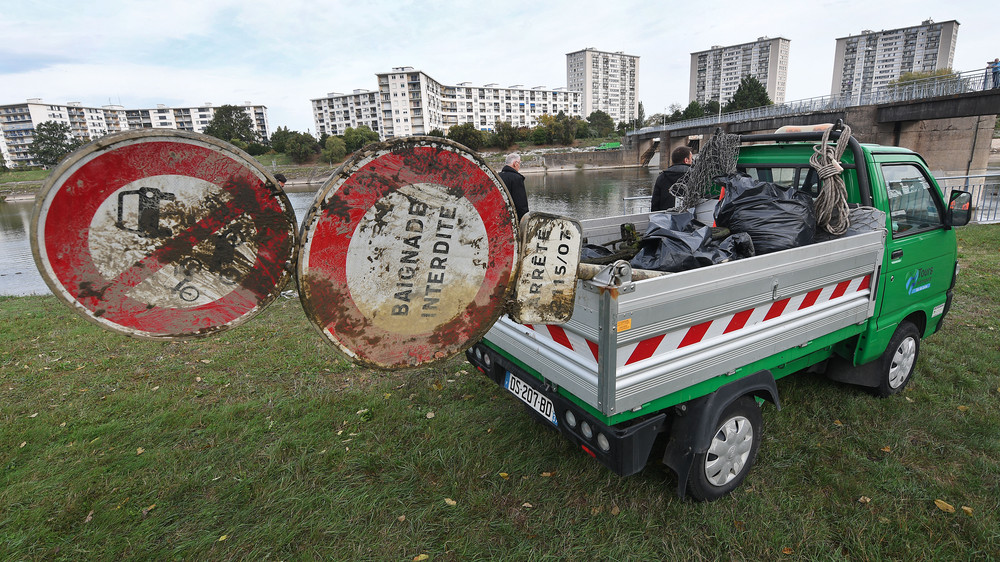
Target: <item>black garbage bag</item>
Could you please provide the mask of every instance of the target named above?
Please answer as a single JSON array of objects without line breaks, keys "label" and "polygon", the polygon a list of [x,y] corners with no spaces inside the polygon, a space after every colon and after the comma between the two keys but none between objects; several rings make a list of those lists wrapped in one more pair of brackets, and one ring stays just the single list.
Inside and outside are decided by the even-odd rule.
[{"label": "black garbage bag", "polygon": [[809,194],[792,187],[756,180],[745,174],[739,173],[715,178],[716,183],[724,187],[725,192],[715,211],[716,226],[728,228],[733,233],[746,233],[750,235],[757,255],[764,254],[812,243],[816,232],[816,217],[813,199]]},{"label": "black garbage bag", "polygon": [[747,234],[732,235],[719,242],[712,240],[712,228],[696,221],[690,212],[680,213],[655,213],[650,215],[650,223],[640,245],[640,249],[630,263],[633,268],[670,272],[680,272],[753,255],[753,247]]},{"label": "black garbage bag", "polygon": [[592,244],[584,244],[581,250],[581,261],[585,263],[604,259],[614,255],[613,251],[601,245]]}]

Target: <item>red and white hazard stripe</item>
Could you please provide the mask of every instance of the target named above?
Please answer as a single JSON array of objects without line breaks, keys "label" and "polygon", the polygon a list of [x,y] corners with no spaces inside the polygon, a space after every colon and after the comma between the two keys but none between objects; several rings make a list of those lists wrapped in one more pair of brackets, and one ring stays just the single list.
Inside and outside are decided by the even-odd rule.
[{"label": "red and white hazard stripe", "polygon": [[[718,337],[754,327],[762,323],[789,316],[799,312],[843,297],[847,295],[870,290],[870,275],[833,284],[798,295],[647,338],[621,347],[617,353],[619,367],[648,359],[658,354],[666,353]],[[558,325],[525,325],[540,337],[550,339],[582,356],[585,360],[597,362],[598,344]]]}]

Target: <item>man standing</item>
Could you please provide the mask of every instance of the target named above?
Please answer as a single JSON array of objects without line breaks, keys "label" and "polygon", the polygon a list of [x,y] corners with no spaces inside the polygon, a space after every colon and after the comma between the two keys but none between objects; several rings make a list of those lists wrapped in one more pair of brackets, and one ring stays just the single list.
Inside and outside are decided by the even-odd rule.
[{"label": "man standing", "polygon": [[996,58],[992,63],[988,63],[988,67],[990,68],[992,75],[992,88],[1000,88],[1000,58]]},{"label": "man standing", "polygon": [[692,152],[688,146],[679,146],[671,154],[671,166],[660,173],[655,182],[652,195],[650,212],[666,210],[672,208],[676,205],[676,197],[668,190],[690,169],[692,162]]},{"label": "man standing", "polygon": [[524,176],[519,173],[521,166],[521,161],[519,153],[511,153],[506,156],[505,165],[500,172],[499,176],[505,184],[511,196],[517,215],[517,220],[519,224],[521,219],[528,211],[528,204],[524,180]]}]

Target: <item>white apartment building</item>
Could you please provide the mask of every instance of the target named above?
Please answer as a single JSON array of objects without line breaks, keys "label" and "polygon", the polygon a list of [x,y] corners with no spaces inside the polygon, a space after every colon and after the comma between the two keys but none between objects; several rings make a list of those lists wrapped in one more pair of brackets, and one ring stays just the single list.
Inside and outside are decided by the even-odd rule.
[{"label": "white apartment building", "polygon": [[[30,147],[34,139],[35,126],[46,121],[53,121],[69,125],[74,138],[82,140],[93,140],[108,134],[124,131],[148,128],[159,129],[172,129],[203,132],[213,117],[215,109],[210,102],[198,108],[169,108],[160,104],[156,108],[128,110],[119,105],[108,105],[100,107],[87,107],[78,102],[70,102],[64,105],[47,104],[38,98],[31,98],[24,103],[5,105],[0,105],[0,151],[9,167],[38,165],[30,156]],[[254,130],[265,142],[269,137],[269,132],[266,107],[245,102],[244,109],[250,116]]]},{"label": "white apartment building", "polygon": [[333,92],[329,93],[323,98],[312,99],[313,112],[317,135],[343,135],[348,127],[356,128],[364,124],[377,133],[380,129],[380,111],[379,92],[361,89],[355,89],[352,94],[344,94]]},{"label": "white apartment building", "polygon": [[831,95],[860,96],[871,94],[907,72],[931,72],[952,66],[957,40],[959,22],[953,20],[937,23],[927,19],[918,26],[880,31],[863,30],[861,34],[837,39]]},{"label": "white apartment building", "polygon": [[615,122],[628,121],[638,118],[638,102],[639,57],[618,52],[614,53],[589,48],[566,55],[567,89],[582,93],[583,109],[583,116],[587,117],[594,111],[601,110],[610,115]]},{"label": "white apartment building", "polygon": [[690,101],[696,101],[703,105],[713,100],[723,105],[730,101],[737,90],[742,79],[748,75],[757,78],[765,87],[770,100],[775,103],[783,103],[785,99],[787,78],[790,41],[780,37],[776,38],[760,37],[757,41],[731,46],[713,46],[708,50],[691,53],[689,96]]},{"label": "white apartment building", "polygon": [[[413,135],[425,135],[436,129],[446,133],[451,126],[470,123],[483,131],[493,131],[498,121],[507,122],[515,126],[533,127],[539,124],[539,118],[544,114],[555,115],[561,111],[570,116],[583,117],[580,92],[568,92],[565,88],[547,89],[543,87],[526,88],[521,85],[502,87],[495,83],[477,87],[465,82],[454,85],[443,84],[423,72],[405,65],[377,75],[378,93],[359,90],[350,95],[331,94],[327,97],[313,100],[314,119],[317,133],[342,134],[347,126],[355,127],[364,123],[378,132],[382,140]],[[377,126],[372,126],[370,115],[376,114]],[[376,93],[376,106],[372,106],[371,96]],[[345,103],[348,110],[346,116],[343,109]]]}]

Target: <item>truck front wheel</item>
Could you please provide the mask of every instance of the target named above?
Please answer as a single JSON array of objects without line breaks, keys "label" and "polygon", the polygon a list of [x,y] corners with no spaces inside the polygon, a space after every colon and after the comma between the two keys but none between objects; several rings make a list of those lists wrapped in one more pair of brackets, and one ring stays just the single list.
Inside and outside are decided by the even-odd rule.
[{"label": "truck front wheel", "polygon": [[726,407],[719,419],[707,451],[696,456],[693,469],[688,481],[688,491],[697,501],[713,501],[729,493],[740,485],[752,466],[759,448],[762,431],[762,416],[760,408],[752,397],[743,396]]},{"label": "truck front wheel", "polygon": [[884,398],[902,391],[910,379],[919,353],[920,337],[920,332],[914,324],[908,321],[903,321],[898,326],[880,360],[880,383],[876,391],[879,396]]}]

